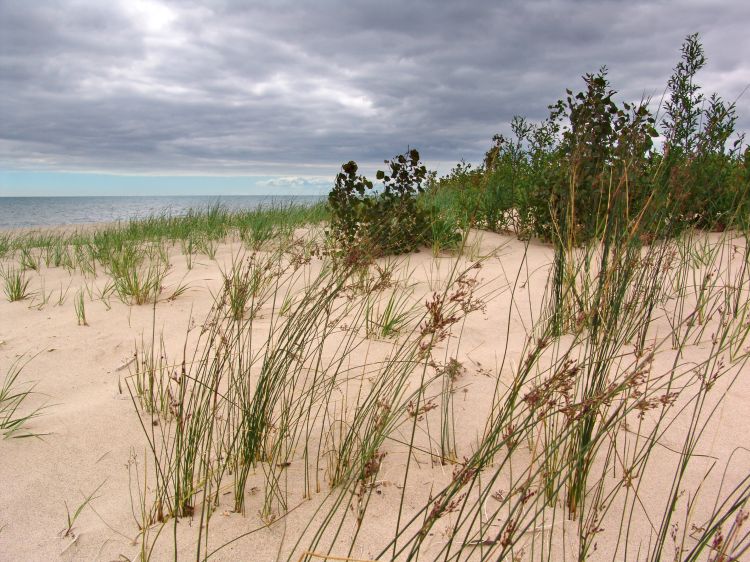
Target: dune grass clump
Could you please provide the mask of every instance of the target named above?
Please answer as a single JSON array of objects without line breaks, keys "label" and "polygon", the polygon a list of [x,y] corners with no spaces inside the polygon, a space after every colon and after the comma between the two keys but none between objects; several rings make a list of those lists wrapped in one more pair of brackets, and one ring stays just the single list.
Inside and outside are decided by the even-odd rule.
[{"label": "dune grass clump", "polygon": [[0,431],[4,438],[15,438],[38,437],[43,435],[26,429],[27,424],[41,415],[44,407],[36,407],[27,412],[23,405],[35,394],[34,385],[25,384],[21,382],[20,377],[24,368],[28,362],[22,359],[18,359],[13,363],[5,374],[0,390]]},{"label": "dune grass clump", "polygon": [[8,301],[13,302],[24,300],[31,296],[29,289],[30,279],[26,278],[24,271],[16,269],[12,267],[9,267],[0,269],[0,276],[2,276],[4,292]]},{"label": "dune grass clump", "polygon": [[293,265],[286,260],[282,251],[276,250],[268,253],[254,252],[248,256],[241,254],[233,256],[231,265],[227,271],[222,272],[223,282],[223,289],[221,297],[226,299],[233,319],[240,322],[247,317],[254,318],[260,310],[275,294],[278,288],[277,282]]},{"label": "dune grass clump", "polygon": [[248,250],[257,251],[262,249],[274,240],[288,236],[296,225],[300,225],[296,218],[285,213],[283,209],[265,208],[261,207],[254,211],[244,214],[237,226],[240,238]]},{"label": "dune grass clump", "polygon": [[0,233],[0,259],[4,258],[11,252],[12,248],[12,239],[10,234]]},{"label": "dune grass clump", "polygon": [[105,255],[101,254],[104,247],[99,247],[100,257],[113,281],[113,291],[124,303],[140,305],[154,302],[161,293],[164,279],[168,271],[168,265],[163,258],[148,252],[146,247],[129,243]]},{"label": "dune grass clump", "polygon": [[128,380],[132,381],[132,392],[144,411],[157,417],[169,419],[172,413],[170,405],[174,394],[174,385],[176,366],[169,364],[163,339],[159,339],[159,347],[153,338],[148,347],[142,339],[140,346],[136,346],[133,358],[132,377]]},{"label": "dune grass clump", "polygon": [[25,270],[39,271],[41,264],[41,255],[32,249],[23,247],[20,251],[19,262],[20,267]]},{"label": "dune grass clump", "polygon": [[[233,490],[234,510],[245,513],[249,476],[261,469],[265,483],[260,514],[269,525],[290,509],[290,492],[284,483],[284,473],[291,464],[301,463],[304,476],[301,488],[293,493],[311,498],[326,486],[346,487],[355,474],[365,488],[377,472],[385,438],[408,418],[407,412],[422,401],[423,385],[412,388],[409,382],[414,370],[425,361],[433,344],[448,337],[448,329],[473,308],[468,296],[447,284],[444,294],[433,296],[429,308],[422,307],[420,327],[397,336],[390,344],[389,362],[371,366],[357,357],[367,341],[367,309],[372,295],[351,290],[355,265],[345,269],[326,260],[317,276],[310,276],[310,261],[299,262],[291,253],[289,275],[281,279],[274,270],[262,267],[259,271],[276,286],[272,294],[287,294],[284,285],[305,281],[300,293],[282,317],[278,310],[282,298],[271,297],[265,337],[254,333],[257,315],[240,315],[230,273],[211,313],[195,336],[194,350],[173,367],[169,397],[170,423],[152,423],[147,414],[141,416],[157,470],[148,521],[156,523],[182,517],[200,517],[206,527],[227,486]],[[333,398],[350,387],[363,387],[350,405]],[[473,265],[465,271],[455,270],[452,275],[460,285],[477,271]],[[250,268],[235,260],[233,269],[242,281]],[[144,395],[138,375],[132,387],[134,398]],[[207,535],[200,539],[200,552],[207,553]],[[158,410],[141,401],[144,414]],[[363,386],[365,377],[370,381],[368,391]]]},{"label": "dune grass clump", "polygon": [[395,336],[408,328],[410,321],[419,316],[417,308],[411,300],[411,296],[407,291],[397,290],[392,292],[386,300],[375,294],[367,305],[365,312],[365,330],[369,337],[388,339]]}]

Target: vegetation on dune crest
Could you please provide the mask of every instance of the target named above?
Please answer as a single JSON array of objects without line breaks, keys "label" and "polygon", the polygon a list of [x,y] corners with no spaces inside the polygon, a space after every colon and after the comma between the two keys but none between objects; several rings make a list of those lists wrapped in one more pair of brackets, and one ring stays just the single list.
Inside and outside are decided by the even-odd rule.
[{"label": "vegetation on dune crest", "polygon": [[[707,62],[697,35],[689,35],[681,49],[681,58],[669,80],[661,120],[651,113],[649,99],[634,103],[616,103],[605,66],[596,73],[584,76],[585,89],[577,94],[568,89],[566,98],[552,105],[549,118],[537,125],[517,116],[511,124],[511,137],[497,135],[482,165],[476,169],[461,162],[450,174],[434,183],[426,194],[434,204],[467,224],[496,231],[510,231],[524,237],[535,236],[550,243],[564,239],[576,246],[598,238],[606,227],[608,215],[618,211],[628,221],[639,223],[640,235],[647,242],[656,236],[673,236],[689,226],[717,230],[746,227],[750,206],[750,153],[741,135],[733,135],[737,119],[735,103],[728,103],[718,95],[704,96],[696,78]],[[652,142],[660,133],[664,139],[660,148]]]},{"label": "vegetation on dune crest", "polygon": [[[688,227],[716,230],[747,227],[750,210],[750,151],[741,135],[733,135],[737,119],[735,103],[727,103],[717,94],[704,96],[696,76],[707,62],[697,34],[687,37],[667,87],[668,93],[660,120],[650,110],[650,99],[635,103],[617,102],[605,67],[583,77],[585,89],[578,93],[568,90],[565,98],[550,106],[550,116],[538,125],[516,116],[511,123],[511,137],[496,134],[480,168],[460,162],[448,176],[439,179],[426,171],[414,149],[389,161],[387,170],[376,173],[381,187],[359,174],[356,162],[344,163],[327,201],[331,213],[330,233],[341,248],[366,248],[373,256],[409,252],[423,245],[454,249],[471,226],[574,247],[597,240],[614,228],[613,215],[623,224],[638,225],[637,237],[644,242],[677,235]],[[661,135],[664,141],[658,147],[653,140]]]}]

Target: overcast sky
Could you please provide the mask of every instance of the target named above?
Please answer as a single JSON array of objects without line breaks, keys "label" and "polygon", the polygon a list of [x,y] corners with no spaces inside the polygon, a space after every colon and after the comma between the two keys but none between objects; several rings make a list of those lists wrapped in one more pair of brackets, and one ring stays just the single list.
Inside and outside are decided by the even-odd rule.
[{"label": "overcast sky", "polygon": [[[709,64],[698,77],[707,93],[714,91],[734,101],[750,83],[750,4],[747,0],[698,2],[474,1],[318,1],[61,0],[0,0],[0,194],[167,193],[315,193],[327,190],[342,162],[355,159],[368,171],[410,146],[418,148],[427,164],[446,174],[457,160],[479,161],[495,133],[507,130],[509,120],[517,113],[538,121],[548,114],[547,106],[563,96],[566,87],[581,89],[581,75],[607,64],[614,88],[627,100],[661,96],[687,33],[700,32]],[[750,91],[737,101],[741,130],[750,130]]]}]

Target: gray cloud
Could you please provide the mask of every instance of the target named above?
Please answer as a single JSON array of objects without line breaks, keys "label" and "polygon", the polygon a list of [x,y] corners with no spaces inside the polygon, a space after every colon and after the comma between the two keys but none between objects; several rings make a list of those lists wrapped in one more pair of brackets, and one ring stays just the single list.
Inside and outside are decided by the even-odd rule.
[{"label": "gray cloud", "polygon": [[[700,31],[709,62],[700,79],[707,93],[715,90],[731,101],[750,83],[749,38],[750,5],[742,1],[671,2],[559,1],[533,2],[472,1],[290,2],[123,0],[119,2],[3,0],[0,11],[0,167],[7,169],[165,173],[281,175],[299,182],[301,176],[331,177],[342,162],[353,158],[371,168],[410,145],[418,147],[427,162],[445,172],[457,159],[479,160],[495,132],[503,131],[514,114],[543,119],[548,105],[563,95],[566,87],[581,87],[580,76],[606,63],[614,86],[624,99],[659,98],[679,54],[679,47],[686,34]],[[750,93],[738,100],[739,129],[750,130]]]}]

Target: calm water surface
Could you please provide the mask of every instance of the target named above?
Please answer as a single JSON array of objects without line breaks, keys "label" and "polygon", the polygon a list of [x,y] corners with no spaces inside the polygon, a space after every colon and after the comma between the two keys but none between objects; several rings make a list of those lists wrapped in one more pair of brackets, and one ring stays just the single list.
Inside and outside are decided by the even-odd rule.
[{"label": "calm water surface", "polygon": [[323,199],[323,196],[89,196],[85,197],[0,197],[0,229],[35,227],[107,222],[147,217],[151,215],[169,214],[175,216],[184,214],[191,209],[204,209],[217,203],[230,210],[254,209],[260,206],[298,204],[311,204]]}]

